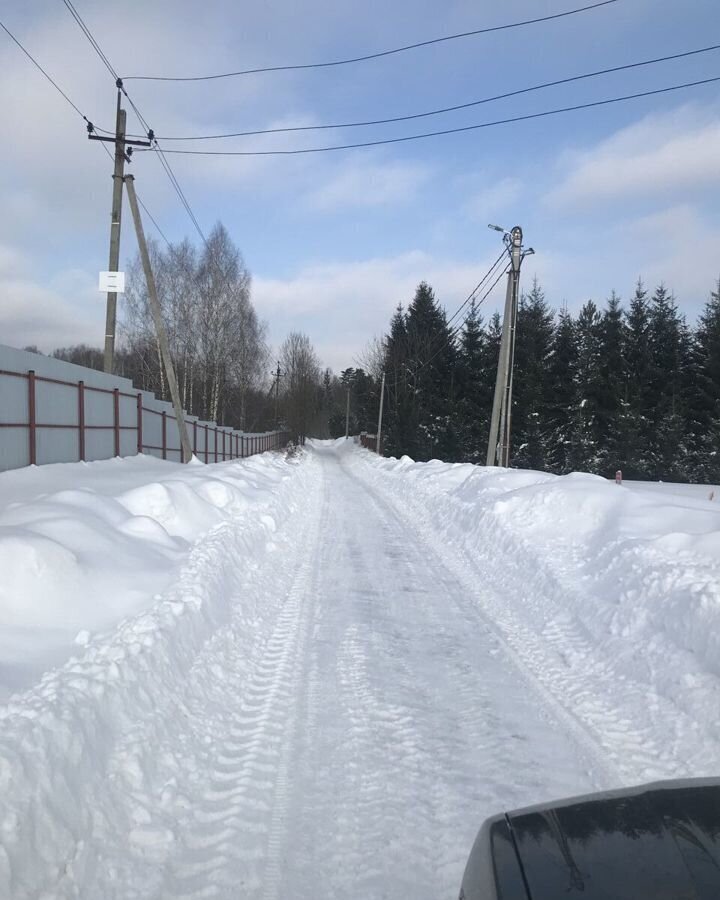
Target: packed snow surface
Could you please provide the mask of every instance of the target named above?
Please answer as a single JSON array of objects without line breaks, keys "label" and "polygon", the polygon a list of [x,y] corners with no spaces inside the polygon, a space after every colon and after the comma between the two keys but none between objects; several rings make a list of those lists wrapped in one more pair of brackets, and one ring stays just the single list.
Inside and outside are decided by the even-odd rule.
[{"label": "packed snow surface", "polygon": [[25,470],[0,475],[0,687],[7,703],[0,707],[0,898],[307,898],[456,897],[465,860],[481,820],[497,811],[576,793],[667,777],[717,774],[720,757],[720,499],[674,486],[620,486],[589,475],[568,476],[378,458],[348,442],[318,443],[299,460],[272,453],[240,462],[182,467],[143,458]]}]

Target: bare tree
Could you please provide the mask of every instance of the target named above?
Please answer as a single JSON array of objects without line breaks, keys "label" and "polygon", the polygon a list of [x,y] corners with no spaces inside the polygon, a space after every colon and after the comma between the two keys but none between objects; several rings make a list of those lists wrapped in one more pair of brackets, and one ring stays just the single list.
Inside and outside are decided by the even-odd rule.
[{"label": "bare tree", "polygon": [[322,384],[320,363],[308,337],[300,332],[292,332],[286,339],[281,348],[281,365],[285,373],[285,405],[287,425],[292,434],[302,443],[307,435],[317,426],[317,419],[322,403]]},{"label": "bare tree", "polygon": [[384,341],[377,337],[372,338],[361,352],[354,360],[356,366],[363,370],[375,380],[380,381],[386,361],[386,349]]},{"label": "bare tree", "polygon": [[[266,325],[259,320],[250,300],[250,276],[239,251],[222,225],[218,223],[199,254],[188,240],[162,251],[155,242],[148,242],[172,358],[175,363],[183,405],[188,411],[216,421],[225,420],[230,407],[236,427],[247,428],[248,399],[252,392],[262,392],[269,376]],[[133,378],[138,385],[164,396],[166,388],[149,307],[145,282],[138,257],[128,265],[128,289],[124,296],[122,330],[125,352],[118,357],[126,375]]]}]

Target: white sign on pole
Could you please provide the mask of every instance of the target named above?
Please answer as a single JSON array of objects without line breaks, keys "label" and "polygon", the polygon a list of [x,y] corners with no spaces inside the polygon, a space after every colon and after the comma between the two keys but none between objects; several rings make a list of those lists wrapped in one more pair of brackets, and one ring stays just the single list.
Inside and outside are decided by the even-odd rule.
[{"label": "white sign on pole", "polygon": [[99,273],[99,292],[125,293],[125,272],[104,271]]}]

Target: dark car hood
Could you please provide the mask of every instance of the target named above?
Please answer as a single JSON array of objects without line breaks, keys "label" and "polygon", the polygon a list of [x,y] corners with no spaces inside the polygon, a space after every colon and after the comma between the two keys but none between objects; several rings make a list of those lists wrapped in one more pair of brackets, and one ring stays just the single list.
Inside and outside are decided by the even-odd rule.
[{"label": "dark car hood", "polygon": [[698,780],[663,783],[583,797],[508,813],[488,820],[482,828],[468,864],[461,895],[469,900],[563,900],[720,900],[720,779]]},{"label": "dark car hood", "polygon": [[531,900],[577,896],[589,900],[720,900],[720,784],[649,790],[639,794],[613,796],[542,810],[508,814],[508,819]]}]

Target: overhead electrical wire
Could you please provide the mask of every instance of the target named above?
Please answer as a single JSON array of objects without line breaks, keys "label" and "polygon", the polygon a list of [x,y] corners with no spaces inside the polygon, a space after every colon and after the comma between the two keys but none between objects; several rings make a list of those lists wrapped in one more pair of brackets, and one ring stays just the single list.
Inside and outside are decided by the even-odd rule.
[{"label": "overhead electrical wire", "polygon": [[484,98],[418,113],[359,121],[311,125],[278,127],[225,133],[178,136],[174,135],[164,135],[158,137],[164,141],[201,141],[284,133],[303,132],[373,126],[403,122],[450,113],[550,88],[606,75],[676,60],[720,50],[720,43],[709,46],[646,60],[621,65],[546,82]]},{"label": "overhead electrical wire", "polygon": [[[178,155],[232,157],[285,156],[337,151],[416,141],[433,137],[466,132],[547,117],[657,95],[709,84],[720,81],[720,76],[716,76],[666,87],[547,110],[464,126],[404,136],[353,143],[306,148],[250,151],[169,149],[164,153]],[[138,152],[153,152],[142,149]]]},{"label": "overhead electrical wire", "polygon": [[[443,337],[442,341],[436,352],[417,367],[414,372],[415,376],[435,359],[454,341],[466,323],[468,316],[466,316],[457,328],[451,331],[447,336]],[[510,265],[501,270],[493,282],[476,305],[481,306],[489,296],[502,277],[510,270]],[[477,287],[471,294],[468,299],[472,298],[477,291]],[[505,252],[501,255],[505,256]]]},{"label": "overhead electrical wire", "polygon": [[562,12],[505,24],[477,29],[430,39],[385,50],[348,58],[314,63],[269,66],[215,74],[196,76],[176,76],[136,75],[124,76],[124,80],[164,81],[169,82],[189,82],[208,81],[263,73],[328,68],[358,63],[398,54],[437,44],[489,33],[498,32],[559,19],[611,5],[620,0],[601,0],[595,3]]},{"label": "overhead electrical wire", "polygon": [[[94,126],[91,122],[63,89],[57,83],[8,28],[0,21],[0,26],[24,54],[43,75],[54,88],[88,125],[97,131],[107,131]],[[138,201],[157,231],[170,248],[171,244],[153,216],[138,194]],[[111,161],[114,161],[114,156],[104,142],[98,142]]]},{"label": "overhead electrical wire", "polygon": [[92,124],[88,118],[84,115],[80,109],[50,75],[30,53],[13,33],[0,21],[0,26],[10,38],[64,99],[88,125]]},{"label": "overhead electrical wire", "polygon": [[97,54],[110,73],[117,82],[120,79],[118,74],[111,64],[80,15],[70,0],[63,0],[64,4],[75,20],[95,50]]},{"label": "overhead electrical wire", "polygon": [[145,118],[126,90],[121,79],[90,30],[70,0],[62,0],[62,1],[101,60],[115,80],[116,85],[126,98],[138,119],[145,130],[149,140],[153,143],[153,151],[157,153],[163,168],[173,188],[204,244],[208,246],[207,240],[187,198],[169,162],[165,157],[163,149],[154,137],[153,132]]},{"label": "overhead electrical wire", "polygon": [[[508,250],[504,247],[500,254],[460,306],[446,322],[447,327],[450,327],[462,312],[465,307],[473,300],[481,288],[496,272],[499,265],[508,255]],[[448,340],[452,340],[459,333],[468,318],[466,316],[456,329],[451,329],[451,334],[441,337],[439,344],[432,342],[427,352],[430,352],[439,346],[438,353]],[[434,353],[427,362],[422,364],[421,368],[438,355]],[[507,271],[506,266],[502,271]]]},{"label": "overhead electrical wire", "polygon": [[507,256],[507,251],[505,247],[501,253],[484,276],[471,292],[465,300],[447,322],[447,326],[451,326],[452,324],[462,312],[465,307],[471,302],[484,283],[491,278],[500,262]]}]

